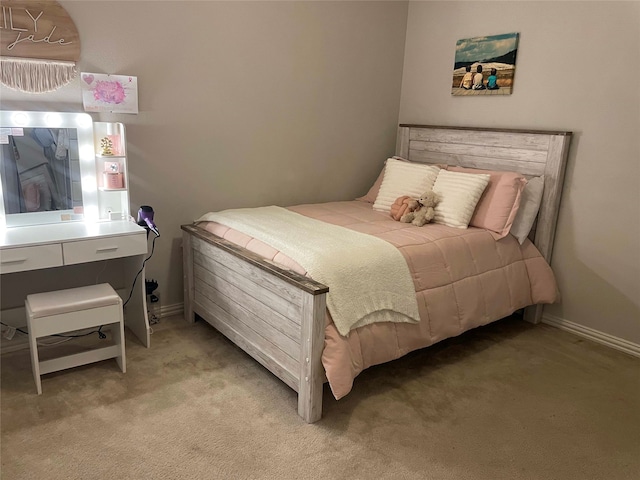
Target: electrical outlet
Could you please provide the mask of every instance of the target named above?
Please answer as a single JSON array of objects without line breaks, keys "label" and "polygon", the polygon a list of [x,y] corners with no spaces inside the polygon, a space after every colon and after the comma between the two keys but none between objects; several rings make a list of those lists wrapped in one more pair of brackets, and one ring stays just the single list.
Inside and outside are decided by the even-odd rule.
[{"label": "electrical outlet", "polygon": [[4,338],[6,338],[8,340],[12,340],[16,332],[17,331],[15,327],[11,326],[6,326],[6,327],[3,333]]}]

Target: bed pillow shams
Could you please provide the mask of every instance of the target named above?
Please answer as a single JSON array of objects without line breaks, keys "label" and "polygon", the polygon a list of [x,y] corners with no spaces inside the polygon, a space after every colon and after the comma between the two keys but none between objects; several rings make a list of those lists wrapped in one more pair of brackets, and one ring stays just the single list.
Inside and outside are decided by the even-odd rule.
[{"label": "bed pillow shams", "polygon": [[457,172],[441,169],[433,186],[433,191],[440,195],[440,201],[435,208],[435,216],[432,222],[458,228],[467,228],[477,205],[490,179],[490,174],[474,174]]},{"label": "bed pillow shams", "polygon": [[418,198],[426,191],[432,188],[439,172],[442,171],[438,166],[414,163],[394,158],[389,158],[386,162],[383,179],[377,196],[373,206],[375,210],[386,212],[390,212],[391,206],[398,197],[405,195]]},{"label": "bed pillow shams", "polygon": [[516,237],[521,245],[528,236],[538,213],[542,198],[544,189],[544,176],[530,178],[523,191],[519,209],[516,215],[512,226],[509,232]]},{"label": "bed pillow shams", "polygon": [[508,235],[521,203],[522,192],[527,183],[526,178],[520,173],[504,171],[496,171],[450,166],[447,170],[458,172],[490,175],[490,180],[479,201],[469,223],[470,226],[482,228],[496,232],[502,238]]},{"label": "bed pillow shams", "polygon": [[[380,172],[376,180],[365,195],[361,197],[356,198],[356,200],[363,201],[371,204],[375,203],[377,197],[383,180],[386,166],[380,171]],[[404,162],[421,165],[425,163],[413,162],[399,156],[394,156],[390,158]],[[426,164],[440,168],[447,168],[447,164]]]}]

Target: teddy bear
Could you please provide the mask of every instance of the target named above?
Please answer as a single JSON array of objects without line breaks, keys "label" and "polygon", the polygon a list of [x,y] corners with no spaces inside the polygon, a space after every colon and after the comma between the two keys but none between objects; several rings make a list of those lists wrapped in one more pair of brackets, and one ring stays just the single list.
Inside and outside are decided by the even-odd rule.
[{"label": "teddy bear", "polygon": [[404,214],[400,219],[401,222],[408,223],[418,226],[422,226],[431,221],[435,215],[434,207],[439,203],[439,195],[431,190],[427,190],[418,200],[418,208],[415,210]]}]

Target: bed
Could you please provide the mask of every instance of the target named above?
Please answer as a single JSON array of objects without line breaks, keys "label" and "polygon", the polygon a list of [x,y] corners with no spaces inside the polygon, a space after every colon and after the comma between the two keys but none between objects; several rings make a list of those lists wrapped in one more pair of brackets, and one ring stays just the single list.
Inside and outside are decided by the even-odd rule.
[{"label": "bed", "polygon": [[[415,165],[437,165],[438,169],[464,172],[516,172],[527,179],[544,181],[532,226],[519,241],[514,235],[473,226],[463,229],[437,223],[419,227],[394,221],[387,212],[379,210],[373,197],[380,195],[385,169],[367,195],[354,201],[289,207],[296,214],[382,239],[394,245],[412,265],[411,254],[428,262],[412,272],[420,318],[418,322],[363,324],[342,335],[327,308],[328,286],[318,281],[282,251],[227,224],[211,221],[183,225],[183,245],[185,318],[192,323],[197,316],[205,320],[298,393],[298,414],[309,424],[322,418],[322,386],[327,380],[335,397],[340,398],[349,392],[357,375],[369,366],[390,361],[410,352],[507,316],[516,311],[524,311],[524,318],[534,324],[540,320],[543,304],[556,302],[559,298],[550,262],[571,132],[430,126],[400,124],[398,134],[395,159]],[[387,160],[387,180],[391,177]]]}]

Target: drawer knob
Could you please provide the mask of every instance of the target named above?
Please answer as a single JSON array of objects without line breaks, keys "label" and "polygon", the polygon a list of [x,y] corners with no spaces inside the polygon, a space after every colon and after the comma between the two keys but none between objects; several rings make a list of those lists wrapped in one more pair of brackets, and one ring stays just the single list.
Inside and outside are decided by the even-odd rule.
[{"label": "drawer knob", "polygon": [[19,259],[3,260],[2,259],[1,264],[6,265],[22,263],[28,260],[26,259],[28,258],[17,258]]},{"label": "drawer knob", "polygon": [[116,246],[112,246],[114,247],[108,247],[98,248],[96,251],[96,253],[100,253],[116,251],[119,248]]}]

